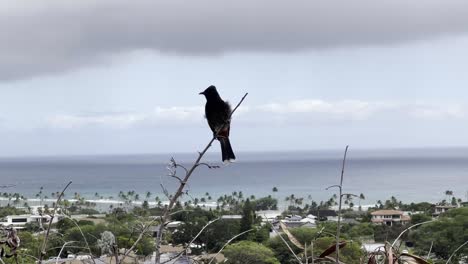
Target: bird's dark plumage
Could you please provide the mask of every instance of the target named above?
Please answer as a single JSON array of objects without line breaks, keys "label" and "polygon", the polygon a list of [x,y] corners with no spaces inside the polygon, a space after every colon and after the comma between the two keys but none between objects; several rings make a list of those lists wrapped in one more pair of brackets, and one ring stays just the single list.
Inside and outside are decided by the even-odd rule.
[{"label": "bird's dark plumage", "polygon": [[209,125],[211,129],[219,141],[221,146],[222,156],[223,162],[233,162],[236,158],[231,146],[229,139],[230,129],[230,119],[231,109],[230,104],[222,100],[217,91],[215,86],[212,85],[204,91],[200,93],[204,95],[207,101],[205,107],[205,115],[207,119]]}]

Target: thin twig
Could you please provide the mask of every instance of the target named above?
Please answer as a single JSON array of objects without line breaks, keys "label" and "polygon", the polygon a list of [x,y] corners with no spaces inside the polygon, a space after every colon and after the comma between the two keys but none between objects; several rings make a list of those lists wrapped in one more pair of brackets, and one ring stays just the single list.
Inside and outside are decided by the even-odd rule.
[{"label": "thin twig", "polygon": [[51,216],[49,223],[48,228],[45,234],[44,240],[42,245],[39,259],[38,263],[41,264],[46,253],[47,242],[49,237],[50,231],[52,224],[54,218],[56,213],[57,207],[64,194],[64,193],[69,186],[70,184],[71,186],[72,182],[71,180],[65,187],[62,191],[58,197],[56,202],[54,206],[54,211],[52,215]]},{"label": "thin twig", "polygon": [[186,247],[175,256],[167,261],[160,263],[163,264],[173,261],[176,262],[183,254],[184,252],[188,252],[187,251],[190,246],[203,232],[208,226],[221,219],[221,217],[220,217],[208,222],[199,232],[188,244]]},{"label": "thin twig", "polygon": [[337,187],[339,190],[339,198],[338,217],[336,235],[336,249],[335,247],[336,255],[336,263],[338,264],[339,262],[339,257],[340,231],[341,214],[342,200],[343,195],[342,191],[343,187],[343,180],[345,167],[347,154],[348,148],[348,144],[345,149],[342,164],[341,174],[340,183],[339,185],[333,185],[326,188],[327,190],[333,187]]},{"label": "thin twig", "polygon": [[61,248],[61,249],[58,254],[56,260],[56,264],[58,264],[58,262],[63,251],[67,244],[75,243],[77,241],[67,241],[69,242],[65,242]]},{"label": "thin twig", "polygon": [[[83,238],[87,248],[90,255],[90,256],[94,256],[93,255],[88,242],[81,228],[77,222],[73,219],[67,215],[64,214],[64,216],[68,219],[72,221],[73,222],[80,232]],[[92,259],[93,263],[95,263],[94,258]]]},{"label": "thin twig", "polygon": [[430,255],[433,247],[434,241],[431,241],[431,245],[429,251],[427,255],[427,258],[425,259],[429,260],[430,259]]},{"label": "thin twig", "polygon": [[289,250],[300,264],[302,264],[302,262],[300,258],[299,258],[291,247],[283,237],[276,231],[275,227],[271,224],[266,216],[264,214],[265,218],[270,225],[272,225],[272,229],[275,233],[275,234],[279,236],[280,238],[288,248]]},{"label": "thin twig", "polygon": [[200,163],[196,166],[201,166],[201,165],[205,166],[210,169],[217,169],[221,167],[217,165],[211,165],[207,163]]},{"label": "thin twig", "polygon": [[447,264],[449,264],[452,258],[456,253],[457,252],[463,247],[468,244],[468,240],[465,242],[456,249],[450,256],[446,263]]},{"label": "thin twig", "polygon": [[212,258],[208,264],[211,264],[216,257],[223,251],[226,246],[230,244],[230,242],[231,242],[236,239],[236,238],[245,234],[254,230],[255,229],[251,229],[240,233],[233,237],[224,244],[223,246]]},{"label": "thin twig", "polygon": [[432,220],[431,220],[419,223],[411,226],[402,231],[399,235],[394,241],[391,245],[392,249],[394,247],[396,243],[404,233],[408,231],[414,227],[429,223],[436,221],[438,220],[436,219]]},{"label": "thin twig", "polygon": [[125,259],[131,252],[146,234],[151,226],[158,221],[158,218],[155,218],[146,225],[144,227],[138,237],[130,248],[126,251],[125,252],[120,261],[122,264]]}]

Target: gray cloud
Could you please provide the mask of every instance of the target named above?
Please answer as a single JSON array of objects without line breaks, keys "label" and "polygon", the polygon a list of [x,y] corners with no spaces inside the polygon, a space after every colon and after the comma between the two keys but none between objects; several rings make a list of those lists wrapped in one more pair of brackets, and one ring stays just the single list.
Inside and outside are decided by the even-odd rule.
[{"label": "gray cloud", "polygon": [[468,31],[468,0],[441,1],[437,0],[356,0],[352,1],[308,0],[279,1],[263,0],[254,1],[240,0],[227,2],[214,0],[184,1],[179,0],[163,1],[148,0],[138,1],[105,0],[95,1],[84,0],[76,1],[44,1],[25,2],[13,1],[0,3],[0,31],[2,35],[0,43],[0,80],[29,78],[37,75],[61,72],[108,61],[112,55],[138,50],[147,49],[170,54],[199,55],[214,55],[229,52],[248,51],[286,52],[303,50],[366,45],[384,45],[464,33]]}]

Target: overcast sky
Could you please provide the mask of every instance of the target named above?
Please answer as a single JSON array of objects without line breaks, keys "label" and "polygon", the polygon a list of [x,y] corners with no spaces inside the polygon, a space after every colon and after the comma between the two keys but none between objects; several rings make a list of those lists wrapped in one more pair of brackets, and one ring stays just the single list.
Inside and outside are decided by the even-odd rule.
[{"label": "overcast sky", "polygon": [[384,148],[468,146],[468,1],[412,0],[301,1],[241,0],[228,2],[213,0],[191,1],[121,1],[111,0],[89,1],[1,1],[0,9],[0,156],[195,152],[206,144],[211,134],[203,116],[204,98],[197,94],[210,85],[216,85],[222,97],[234,104],[248,91],[249,95],[233,119],[232,142],[235,151],[313,150],[343,148],[347,143],[356,148]]}]

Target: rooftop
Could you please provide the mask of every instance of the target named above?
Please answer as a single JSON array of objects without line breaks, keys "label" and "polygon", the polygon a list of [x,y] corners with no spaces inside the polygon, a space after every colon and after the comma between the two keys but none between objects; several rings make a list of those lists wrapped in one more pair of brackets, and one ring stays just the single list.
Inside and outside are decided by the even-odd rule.
[{"label": "rooftop", "polygon": [[379,211],[375,211],[370,214],[372,215],[403,215],[403,212],[398,210],[377,210]]}]

